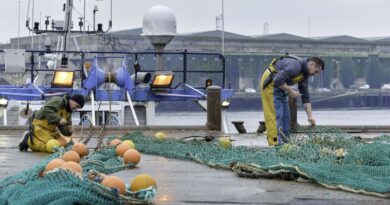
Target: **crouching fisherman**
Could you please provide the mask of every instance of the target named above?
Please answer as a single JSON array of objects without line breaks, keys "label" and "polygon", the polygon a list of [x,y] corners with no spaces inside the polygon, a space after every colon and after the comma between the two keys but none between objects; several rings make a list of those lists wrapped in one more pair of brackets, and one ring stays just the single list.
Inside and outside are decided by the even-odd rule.
[{"label": "crouching fisherman", "polygon": [[29,131],[25,132],[19,144],[19,151],[26,151],[29,147],[32,151],[45,152],[49,152],[46,148],[46,143],[52,139],[56,139],[60,141],[60,143],[64,141],[64,136],[71,136],[73,131],[71,123],[71,116],[72,112],[79,109],[83,107],[85,102],[82,95],[77,94],[72,96],[56,97],[51,98],[45,103],[41,109],[35,112],[32,117],[32,122]]}]

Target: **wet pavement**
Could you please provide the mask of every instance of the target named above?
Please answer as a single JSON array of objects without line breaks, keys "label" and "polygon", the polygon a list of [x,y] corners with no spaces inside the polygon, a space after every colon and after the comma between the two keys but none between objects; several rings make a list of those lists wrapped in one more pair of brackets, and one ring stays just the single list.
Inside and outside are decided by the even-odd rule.
[{"label": "wet pavement", "polygon": [[[278,180],[238,178],[232,171],[214,169],[204,165],[193,162],[170,159],[157,156],[147,155],[143,154],[141,161],[136,169],[125,170],[112,174],[119,176],[129,184],[132,178],[140,173],[147,173],[156,179],[158,186],[158,191],[157,195],[153,201],[154,204],[319,204],[323,205],[328,204],[341,204],[345,205],[356,204],[390,204],[390,200],[381,198],[350,193],[342,191],[326,189],[319,185],[314,183],[306,183]],[[23,152],[19,152],[16,146],[22,131],[8,131],[0,130],[0,179],[17,173],[29,167],[45,158],[48,155],[43,153]],[[234,145],[261,146],[266,146],[265,136],[246,135],[233,135]],[[189,136],[188,132],[181,131],[171,132],[166,132],[171,136],[178,137]],[[192,136],[213,135],[217,134],[204,131],[191,132]],[[94,147],[97,141],[94,138],[89,144],[90,149]],[[106,134],[113,134],[114,132]]]}]

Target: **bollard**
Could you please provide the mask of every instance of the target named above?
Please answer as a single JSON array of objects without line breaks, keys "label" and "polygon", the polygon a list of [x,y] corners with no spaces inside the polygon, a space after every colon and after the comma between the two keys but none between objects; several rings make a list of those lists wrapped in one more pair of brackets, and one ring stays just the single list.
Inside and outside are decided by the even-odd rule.
[{"label": "bollard", "polygon": [[218,86],[210,86],[208,87],[207,88],[207,123],[206,125],[207,129],[212,130],[221,131],[221,88]]},{"label": "bollard", "polygon": [[290,112],[290,128],[296,128],[298,127],[297,116],[297,99],[295,98],[293,98],[289,96],[288,99],[289,106]]}]

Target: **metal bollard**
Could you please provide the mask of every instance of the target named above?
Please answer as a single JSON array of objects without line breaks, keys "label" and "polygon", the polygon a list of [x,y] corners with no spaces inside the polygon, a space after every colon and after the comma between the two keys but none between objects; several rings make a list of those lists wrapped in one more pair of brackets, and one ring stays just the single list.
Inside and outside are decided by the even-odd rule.
[{"label": "metal bollard", "polygon": [[292,128],[296,128],[298,127],[297,116],[297,100],[296,98],[288,97],[288,100],[290,112],[290,127]]},{"label": "metal bollard", "polygon": [[208,87],[207,88],[207,123],[206,125],[207,129],[212,130],[221,131],[221,88],[218,86],[210,86]]}]

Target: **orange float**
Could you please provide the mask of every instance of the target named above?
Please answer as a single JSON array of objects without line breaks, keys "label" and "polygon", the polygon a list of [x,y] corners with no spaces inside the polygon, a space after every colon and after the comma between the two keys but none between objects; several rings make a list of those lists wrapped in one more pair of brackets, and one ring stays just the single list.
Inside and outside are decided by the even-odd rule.
[{"label": "orange float", "polygon": [[131,147],[129,144],[125,143],[122,142],[122,143],[117,146],[116,149],[116,154],[120,156],[123,156],[126,151],[132,148]]},{"label": "orange float", "polygon": [[82,172],[82,168],[81,165],[77,163],[72,161],[68,161],[68,162],[63,163],[60,168],[63,169],[69,170],[76,173],[82,174],[83,170]]},{"label": "orange float", "polygon": [[66,161],[66,162],[71,161],[78,163],[80,162],[80,156],[77,152],[73,151],[68,151],[67,153],[66,151],[62,157],[62,159]]},{"label": "orange float", "polygon": [[120,194],[125,194],[125,184],[122,179],[116,176],[106,176],[101,183],[102,185],[107,187],[110,188],[116,188]]},{"label": "orange float", "polygon": [[47,172],[55,169],[60,167],[64,162],[65,164],[65,161],[63,159],[58,158],[51,160],[46,166],[44,172]]},{"label": "orange float", "polygon": [[72,148],[72,152],[73,151],[77,152],[80,156],[81,157],[88,155],[89,151],[87,147],[87,146],[82,143],[78,142],[79,143],[75,143]]},{"label": "orange float", "polygon": [[126,151],[123,156],[123,159],[126,164],[133,163],[133,164],[137,164],[139,163],[141,158],[140,153],[136,150],[134,149],[130,149]]},{"label": "orange float", "polygon": [[116,146],[120,144],[121,142],[122,144],[122,141],[118,139],[114,139],[110,141],[109,145],[112,146]]}]

